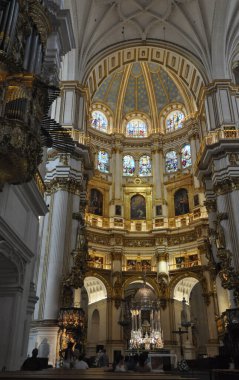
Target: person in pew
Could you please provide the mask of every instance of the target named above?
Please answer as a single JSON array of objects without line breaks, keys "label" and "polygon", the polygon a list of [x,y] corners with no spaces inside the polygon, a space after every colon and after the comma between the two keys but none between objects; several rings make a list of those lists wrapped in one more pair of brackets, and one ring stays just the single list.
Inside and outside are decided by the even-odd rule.
[{"label": "person in pew", "polygon": [[127,358],[127,362],[125,358],[125,364],[128,371],[136,371],[137,369],[138,361],[139,357],[138,354],[133,355],[135,356],[131,356]]},{"label": "person in pew", "polygon": [[26,359],[22,365],[21,368],[22,371],[37,371],[42,369],[40,359],[36,356],[38,356],[38,349],[36,348],[32,350],[32,356]]},{"label": "person in pew", "polygon": [[114,372],[125,372],[126,370],[126,368],[124,360],[124,356],[122,355],[120,355],[119,359],[116,364],[114,370]]},{"label": "person in pew", "polygon": [[73,343],[71,342],[69,342],[66,349],[64,353],[64,357],[62,365],[63,368],[73,368],[74,358],[75,360],[73,349]]},{"label": "person in pew", "polygon": [[77,358],[74,364],[74,368],[77,369],[88,369],[89,367],[85,360],[84,359],[83,355],[79,355],[78,360]]},{"label": "person in pew", "polygon": [[106,349],[103,349],[100,357],[99,358],[98,363],[99,367],[108,367],[109,365],[109,358],[106,352]]},{"label": "person in pew", "polygon": [[139,356],[138,364],[136,370],[139,372],[150,372],[151,370],[151,369],[147,362],[148,362],[148,353],[146,352],[142,352]]}]

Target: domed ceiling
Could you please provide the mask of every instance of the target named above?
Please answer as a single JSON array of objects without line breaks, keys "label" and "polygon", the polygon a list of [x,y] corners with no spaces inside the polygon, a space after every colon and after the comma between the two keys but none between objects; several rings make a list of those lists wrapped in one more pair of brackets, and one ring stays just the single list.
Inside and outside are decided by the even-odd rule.
[{"label": "domed ceiling", "polygon": [[123,68],[119,69],[113,73],[104,80],[95,94],[93,98],[93,103],[102,103],[110,108],[113,113],[120,108],[122,111],[122,116],[136,111],[143,112],[148,115],[151,116],[153,112],[159,113],[168,103],[179,103],[184,104],[183,98],[176,84],[161,66],[153,63],[136,62],[128,65]]}]

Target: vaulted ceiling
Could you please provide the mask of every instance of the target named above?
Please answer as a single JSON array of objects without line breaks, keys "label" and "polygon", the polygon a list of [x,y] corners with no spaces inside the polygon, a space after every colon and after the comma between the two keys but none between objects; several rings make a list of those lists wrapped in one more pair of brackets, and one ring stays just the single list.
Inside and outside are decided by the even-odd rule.
[{"label": "vaulted ceiling", "polygon": [[206,71],[210,81],[211,80],[230,76],[229,68],[239,40],[239,23],[238,0],[145,0],[64,0],[64,6],[71,9],[73,20],[76,43],[75,69],[80,79],[83,77],[88,65],[93,62],[96,56],[101,52],[106,52],[117,45],[126,45],[138,43],[145,45],[154,41],[169,46],[173,45],[189,53],[192,60],[197,60]]}]

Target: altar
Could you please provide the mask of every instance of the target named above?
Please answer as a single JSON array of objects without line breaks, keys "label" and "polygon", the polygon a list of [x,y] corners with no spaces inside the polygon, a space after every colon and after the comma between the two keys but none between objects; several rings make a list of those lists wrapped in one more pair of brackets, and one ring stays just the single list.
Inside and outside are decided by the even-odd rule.
[{"label": "altar", "polygon": [[174,369],[177,368],[177,355],[173,353],[167,352],[150,352],[148,356],[148,363],[151,368],[152,373],[153,372],[161,372]]},{"label": "altar", "polygon": [[[152,373],[153,372],[158,372],[169,371],[173,369],[177,368],[177,361],[178,363],[177,355],[174,353],[169,353],[171,352],[167,349],[159,349],[152,351],[148,351],[148,364],[151,368]],[[136,354],[141,354],[139,353],[146,351],[142,349],[137,349],[139,350],[125,350],[125,355],[128,356],[133,356]]]}]

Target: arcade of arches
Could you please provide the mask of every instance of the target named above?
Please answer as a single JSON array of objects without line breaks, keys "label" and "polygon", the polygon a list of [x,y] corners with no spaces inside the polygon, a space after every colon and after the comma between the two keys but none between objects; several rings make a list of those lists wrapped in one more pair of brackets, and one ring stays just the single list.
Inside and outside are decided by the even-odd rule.
[{"label": "arcade of arches", "polygon": [[[186,359],[217,356],[221,351],[232,313],[238,329],[239,277],[239,224],[238,201],[239,166],[238,145],[239,95],[237,71],[239,29],[237,23],[225,25],[225,34],[231,38],[228,48],[222,48],[221,23],[226,11],[230,18],[238,1],[231,1],[231,12],[225,9],[222,1],[212,1],[210,6],[204,1],[158,1],[159,10],[154,8],[154,2],[136,1],[16,1],[9,5],[16,16],[25,18],[23,8],[29,6],[29,31],[25,31],[20,18],[16,27],[22,50],[12,52],[16,60],[7,66],[11,47],[1,46],[5,59],[1,58],[1,117],[5,124],[0,133],[0,175],[2,191],[0,195],[0,295],[1,299],[0,322],[4,329],[0,344],[0,367],[18,369],[24,358],[35,347],[39,347],[39,356],[48,357],[49,363],[54,366],[70,339],[89,356],[95,356],[97,346],[105,346],[112,362],[116,351],[145,348],[153,350],[163,347],[180,358],[180,338],[175,332],[180,328],[188,330],[183,337],[183,351]],[[25,126],[39,129],[39,135],[28,140],[33,151],[20,150],[20,137],[15,144],[16,135],[26,131]],[[196,12],[195,30],[191,31],[190,13]],[[199,25],[204,16],[205,37],[200,37]],[[51,100],[41,109],[44,96]],[[189,31],[180,31],[188,21]],[[86,14],[89,25],[83,31]],[[42,152],[36,147],[40,139]],[[32,53],[38,57],[32,64]],[[115,28],[110,24],[110,16],[115,23]],[[141,11],[146,15],[144,26]],[[29,54],[30,42],[34,48]]]}]

